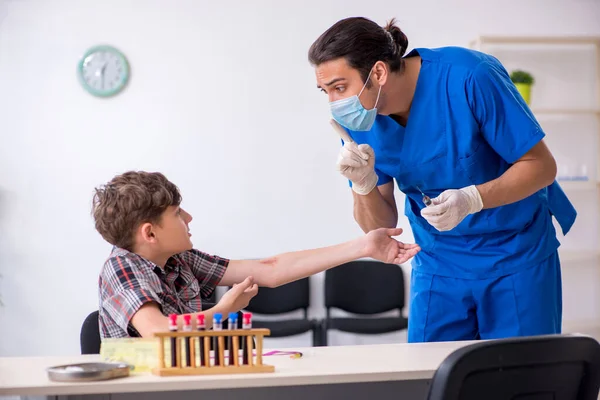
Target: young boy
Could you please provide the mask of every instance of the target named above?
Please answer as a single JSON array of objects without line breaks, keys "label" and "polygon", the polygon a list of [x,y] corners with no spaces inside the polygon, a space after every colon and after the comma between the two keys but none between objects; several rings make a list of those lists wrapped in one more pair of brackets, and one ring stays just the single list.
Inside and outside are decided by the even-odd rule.
[{"label": "young boy", "polygon": [[[102,338],[135,336],[150,337],[154,332],[168,330],[168,314],[187,314],[204,313],[207,329],[211,327],[213,313],[226,314],[242,310],[257,293],[258,286],[275,287],[306,277],[358,258],[369,257],[388,263],[404,263],[420,250],[419,245],[399,243],[391,237],[402,234],[402,229],[379,229],[355,240],[327,248],[287,253],[262,260],[231,260],[206,254],[191,247],[189,224],[193,217],[180,207],[182,198],[177,187],[160,173],[136,172],[131,171],[115,177],[104,186],[96,189],[93,204],[93,215],[97,231],[114,247],[100,274],[99,283],[99,319]],[[208,297],[218,285],[233,286],[214,307],[202,312],[202,297]]]}]

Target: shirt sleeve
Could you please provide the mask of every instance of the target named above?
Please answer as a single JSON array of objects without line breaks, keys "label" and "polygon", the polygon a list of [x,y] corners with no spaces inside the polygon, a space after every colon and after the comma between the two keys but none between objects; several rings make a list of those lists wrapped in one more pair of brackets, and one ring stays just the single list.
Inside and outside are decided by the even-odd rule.
[{"label": "shirt sleeve", "polygon": [[125,256],[116,256],[109,259],[105,264],[102,275],[102,285],[101,289],[103,297],[101,303],[104,310],[123,331],[127,331],[132,317],[140,308],[144,304],[150,302],[155,302],[161,305],[162,303],[159,294],[162,291],[158,280],[144,274],[137,264],[135,260]]},{"label": "shirt sleeve", "polygon": [[200,284],[201,292],[203,297],[209,297],[221,281],[223,276],[230,261],[229,259],[223,258],[205,253],[195,249],[193,249],[182,254],[182,256],[190,267],[194,275]]},{"label": "shirt sleeve", "polygon": [[386,174],[378,170],[376,166],[375,169],[375,171],[378,177],[378,181],[377,185],[380,186],[388,183],[392,181],[394,179],[393,178]]},{"label": "shirt sleeve", "polygon": [[496,59],[480,63],[467,80],[466,89],[469,105],[479,125],[481,133],[493,149],[507,162],[512,164],[518,160],[545,136],[544,132],[527,105],[512,82],[509,75],[500,63]]}]

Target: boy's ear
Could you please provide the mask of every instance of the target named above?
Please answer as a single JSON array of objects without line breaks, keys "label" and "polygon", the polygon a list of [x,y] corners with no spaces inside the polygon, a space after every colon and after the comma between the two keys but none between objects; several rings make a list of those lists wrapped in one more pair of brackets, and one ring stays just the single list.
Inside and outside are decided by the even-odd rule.
[{"label": "boy's ear", "polygon": [[146,242],[154,243],[156,240],[156,236],[151,223],[144,223],[140,228],[140,232],[143,240]]}]

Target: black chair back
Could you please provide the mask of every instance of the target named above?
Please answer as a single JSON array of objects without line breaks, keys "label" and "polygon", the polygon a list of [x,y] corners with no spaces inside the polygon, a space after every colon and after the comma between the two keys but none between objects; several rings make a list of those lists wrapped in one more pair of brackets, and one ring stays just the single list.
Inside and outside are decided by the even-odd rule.
[{"label": "black chair back", "polygon": [[[313,319],[308,319],[308,309],[310,305],[310,283],[309,278],[305,278],[274,288],[261,287],[255,297],[251,299],[250,303],[244,310],[258,315],[253,320],[253,326],[257,328],[264,328],[269,329],[271,338],[287,337],[300,334],[311,331],[313,335],[312,343],[314,347],[320,345],[321,331],[321,322]],[[303,318],[290,318],[263,320],[260,316],[284,314],[299,310],[303,310]]]},{"label": "black chair back", "polygon": [[269,315],[280,314],[286,313],[302,309],[306,311],[310,303],[310,293],[309,278],[305,278],[274,288],[268,288],[264,287],[259,289],[258,293],[250,302],[246,310],[253,313]]},{"label": "black chair back", "polygon": [[518,400],[597,400],[600,386],[600,344],[594,339],[583,336],[557,335],[547,335],[486,341],[467,346],[456,351],[446,358],[436,372],[430,385],[429,400]]},{"label": "black chair back", "polygon": [[80,342],[81,354],[100,354],[101,338],[99,328],[99,311],[94,311],[86,317],[82,325],[80,333]]},{"label": "black chair back", "polygon": [[364,260],[350,262],[341,266],[326,271],[325,278],[325,302],[326,308],[337,308],[355,314],[376,314],[396,309],[403,310],[405,303],[405,288],[404,275],[400,266],[393,264],[387,264],[376,261]]}]

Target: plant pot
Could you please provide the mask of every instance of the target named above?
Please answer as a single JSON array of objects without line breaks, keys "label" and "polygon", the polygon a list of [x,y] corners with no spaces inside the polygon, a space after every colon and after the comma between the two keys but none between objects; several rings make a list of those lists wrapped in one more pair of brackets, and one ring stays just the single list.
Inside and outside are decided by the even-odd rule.
[{"label": "plant pot", "polygon": [[515,85],[517,89],[523,98],[525,102],[529,105],[530,104],[531,96],[531,84],[523,83],[515,83]]}]

